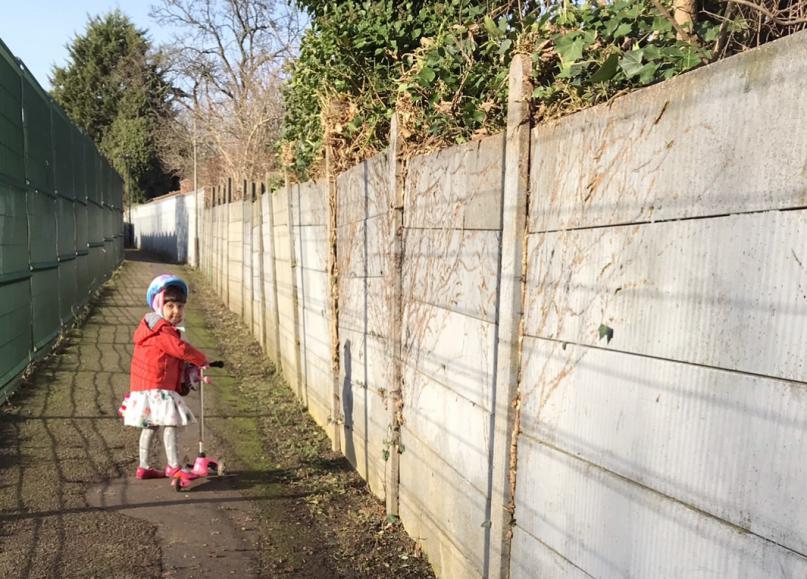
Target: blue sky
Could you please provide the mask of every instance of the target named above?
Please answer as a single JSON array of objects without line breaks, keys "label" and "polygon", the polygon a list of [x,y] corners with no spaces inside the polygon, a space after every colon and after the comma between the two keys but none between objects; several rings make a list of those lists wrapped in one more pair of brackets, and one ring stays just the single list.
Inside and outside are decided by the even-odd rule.
[{"label": "blue sky", "polygon": [[65,0],[0,0],[0,38],[17,57],[21,59],[46,91],[50,89],[48,78],[53,65],[65,66],[68,56],[66,45],[70,43],[77,33],[83,33],[89,17],[104,14],[117,8],[126,14],[139,28],[148,30],[148,35],[155,44],[168,40],[168,33],[160,31],[148,16],[149,8],[152,3],[147,0],[77,0],[72,2]]}]

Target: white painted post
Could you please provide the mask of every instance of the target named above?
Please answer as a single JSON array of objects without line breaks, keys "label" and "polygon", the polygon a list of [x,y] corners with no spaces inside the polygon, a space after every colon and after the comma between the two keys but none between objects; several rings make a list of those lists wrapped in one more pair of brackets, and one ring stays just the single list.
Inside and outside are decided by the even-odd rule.
[{"label": "white painted post", "polygon": [[504,196],[502,206],[502,228],[497,347],[498,361],[494,395],[493,429],[491,435],[492,465],[490,521],[486,531],[489,547],[485,557],[486,577],[505,579],[509,576],[510,552],[516,467],[513,442],[517,435],[516,408],[518,401],[518,382],[521,359],[521,331],[524,287],[522,278],[525,247],[529,184],[530,146],[530,124],[529,99],[532,92],[530,81],[530,55],[516,55],[510,66],[507,127],[505,153]]}]

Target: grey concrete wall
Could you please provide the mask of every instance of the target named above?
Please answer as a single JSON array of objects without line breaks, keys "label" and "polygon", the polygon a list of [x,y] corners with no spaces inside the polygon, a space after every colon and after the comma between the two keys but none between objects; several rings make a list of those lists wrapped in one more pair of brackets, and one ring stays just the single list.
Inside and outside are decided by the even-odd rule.
[{"label": "grey concrete wall", "polygon": [[251,276],[250,274],[251,291],[250,310],[251,308],[250,324],[253,335],[265,350],[266,345],[263,341],[263,334],[265,321],[262,317],[261,301],[262,297],[262,287],[263,281],[261,276],[262,270],[260,247],[260,233],[259,220],[261,216],[260,208],[261,198],[259,197],[251,202],[250,215],[250,237],[251,241],[250,250]]},{"label": "grey concrete wall", "polygon": [[392,363],[388,347],[391,290],[389,283],[391,260],[389,250],[392,234],[389,218],[390,202],[386,155],[381,154],[343,173],[337,180],[337,253],[339,277],[339,318],[338,322],[340,362],[339,390],[341,404],[343,452],[368,483],[372,491],[381,498],[385,497],[384,460],[389,423],[387,404],[387,392],[391,384]]},{"label": "grey concrete wall", "polygon": [[327,268],[328,245],[327,226],[328,207],[327,200],[327,187],[325,182],[310,182],[293,185],[292,190],[292,232],[297,266],[295,270],[298,292],[298,316],[300,347],[300,364],[305,401],[311,414],[323,428],[332,420],[332,378],[330,358],[330,313],[329,303],[330,289]]},{"label": "grey concrete wall", "polygon": [[289,218],[290,214],[289,203],[289,194],[287,188],[281,188],[274,194],[274,232],[277,285],[277,295],[279,319],[280,364],[283,372],[293,390],[301,397],[302,393],[298,388],[298,372],[295,351],[296,335],[294,309],[294,285],[291,280],[293,274],[292,239],[289,229]]},{"label": "grey concrete wall", "polygon": [[[360,164],[336,178],[336,235],[339,373],[335,397],[332,368],[327,183],[293,184],[265,197],[263,280],[256,273],[255,230],[250,228],[250,281],[264,286],[266,351],[278,361],[289,383],[320,424],[342,421],[339,429],[326,428],[378,497],[398,496],[401,522],[420,543],[440,577],[799,577],[807,575],[807,508],[801,498],[807,477],[802,458],[807,452],[807,379],[801,346],[805,341],[807,271],[802,248],[807,230],[807,112],[803,97],[807,75],[807,34],[803,33],[528,132],[512,118],[508,133],[407,160],[403,174],[402,304],[395,301],[392,249],[397,195],[386,153]],[[231,280],[246,256],[231,214],[242,215],[235,203],[210,209],[210,269],[230,307],[240,296]],[[400,472],[392,472],[387,458],[396,414],[401,418]],[[402,381],[393,385],[393,341],[401,337]],[[402,406],[392,409],[390,391],[401,388]],[[404,312],[399,329],[389,327],[399,304]]]},{"label": "grey concrete wall", "polygon": [[263,286],[265,337],[265,351],[276,361],[280,361],[280,336],[278,292],[277,288],[278,268],[276,257],[278,250],[274,231],[275,217],[274,211],[275,197],[274,193],[266,193],[261,198],[263,219],[262,230],[264,251],[262,255],[263,263]]},{"label": "grey concrete wall", "polygon": [[[135,247],[161,256],[170,261],[180,263],[195,263],[195,241],[196,195],[193,191],[186,194],[174,194],[153,200],[147,203],[133,206],[124,217],[128,219],[130,214],[134,229]],[[91,206],[97,213],[93,218],[101,238],[109,234],[110,223],[103,223],[104,213],[95,206]]]},{"label": "grey concrete wall", "polygon": [[241,289],[242,305],[242,311],[241,315],[244,322],[250,328],[253,320],[253,287],[252,234],[252,202],[249,190],[242,203],[242,279],[243,281]]},{"label": "grey concrete wall", "polygon": [[[655,87],[533,130],[527,286],[516,509],[511,572],[512,577],[630,576],[635,577],[795,577],[807,574],[807,507],[802,499],[807,445],[804,354],[807,274],[802,259],[807,222],[804,203],[807,187],[806,43],[803,33]],[[613,339],[599,338],[601,323],[613,329]]]},{"label": "grey concrete wall", "polygon": [[243,293],[244,279],[244,232],[243,201],[233,201],[227,205],[229,212],[227,225],[225,262],[226,268],[227,297],[226,302],[232,312],[243,317],[244,299]]},{"label": "grey concrete wall", "polygon": [[495,370],[497,271],[499,255],[503,166],[503,137],[499,135],[408,161],[405,188],[403,290],[403,412],[400,505],[401,518],[410,535],[422,538],[431,561],[444,577],[481,576],[483,569],[490,464],[489,431]]}]

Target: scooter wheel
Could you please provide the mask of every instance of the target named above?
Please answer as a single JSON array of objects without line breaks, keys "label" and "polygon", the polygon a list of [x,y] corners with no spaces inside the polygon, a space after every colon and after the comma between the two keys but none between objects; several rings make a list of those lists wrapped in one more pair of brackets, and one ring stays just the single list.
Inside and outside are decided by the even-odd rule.
[{"label": "scooter wheel", "polygon": [[180,479],[176,478],[174,478],[171,483],[172,486],[177,493],[181,492],[182,491]]}]

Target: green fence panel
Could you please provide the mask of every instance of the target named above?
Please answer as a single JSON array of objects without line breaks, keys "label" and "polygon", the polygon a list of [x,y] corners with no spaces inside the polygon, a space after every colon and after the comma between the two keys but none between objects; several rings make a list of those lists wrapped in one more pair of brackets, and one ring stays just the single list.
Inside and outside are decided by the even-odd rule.
[{"label": "green fence panel", "polygon": [[92,202],[88,202],[87,206],[88,220],[88,243],[91,248],[95,244],[99,244],[103,242],[104,238],[104,209],[98,205]]},{"label": "green fence panel", "polygon": [[76,250],[77,254],[87,254],[89,238],[89,204],[80,202],[77,202],[74,209],[75,211],[76,233]]},{"label": "green fence panel", "polygon": [[58,287],[58,252],[57,199],[45,193],[29,190],[27,194],[28,200],[29,244],[29,259],[32,272],[31,285],[32,329],[34,353],[49,345],[58,334],[60,328],[59,305],[59,294],[53,289]]},{"label": "green fence panel", "polygon": [[50,267],[55,267],[57,263],[57,215],[55,198],[47,194],[29,190],[27,194],[28,204],[29,244],[29,258],[31,266],[34,270]]},{"label": "green fence panel", "polygon": [[114,248],[115,244],[115,239],[105,240],[104,247],[104,263],[105,279],[109,279],[110,276],[116,265]]},{"label": "green fence panel", "polygon": [[105,265],[104,256],[105,250],[103,242],[99,245],[91,246],[89,249],[89,262],[90,284],[90,291],[95,291],[103,282],[105,278]]},{"label": "green fence panel", "polygon": [[29,272],[28,251],[28,218],[26,208],[26,195],[23,190],[0,182],[0,283],[11,280],[18,279],[22,276],[27,278]]},{"label": "green fence panel", "polygon": [[90,272],[90,263],[89,250],[85,250],[84,253],[80,253],[76,258],[77,282],[77,305],[82,306],[86,304],[90,295],[92,278]]},{"label": "green fence panel", "polygon": [[[89,297],[91,283],[92,279],[90,274],[89,261],[89,210],[93,205],[83,201],[78,201],[75,206],[76,228],[77,282],[77,296],[79,305],[84,305]],[[77,191],[82,191],[84,187],[80,187]]]},{"label": "green fence panel", "polygon": [[104,181],[104,189],[103,202],[105,206],[115,206],[115,199],[114,190],[116,177],[114,168],[107,162],[105,162],[104,171],[105,176]]},{"label": "green fence panel", "polygon": [[84,162],[85,148],[84,139],[86,139],[85,135],[76,127],[71,125],[71,159],[73,179],[73,197],[78,201],[86,202],[85,169],[85,160]]},{"label": "green fence panel", "polygon": [[32,344],[31,331],[31,305],[30,282],[27,278],[19,281],[0,285],[0,393],[16,375],[20,373],[28,363]]},{"label": "green fence panel", "polygon": [[87,206],[89,227],[88,247],[89,251],[90,277],[90,290],[93,291],[102,284],[105,278],[104,241],[104,216],[105,210],[94,202],[88,202]]},{"label": "green fence panel", "polygon": [[113,240],[116,234],[116,210],[110,207],[104,207],[104,239],[109,241]]},{"label": "green fence panel", "polygon": [[83,168],[84,188],[85,198],[89,201],[97,201],[97,172],[96,168],[97,160],[97,153],[95,147],[88,137],[84,136],[82,140],[82,144],[84,156]]},{"label": "green fence panel", "polygon": [[93,168],[95,176],[94,179],[94,196],[89,198],[89,200],[94,202],[100,206],[103,204],[104,172],[104,162],[103,158],[95,147],[93,145],[94,157],[94,163]]},{"label": "green fence panel", "polygon": [[106,159],[100,158],[97,166],[98,178],[98,196],[95,202],[104,207],[106,199],[106,191],[108,178],[107,169],[107,164]]},{"label": "green fence panel", "polygon": [[58,212],[57,215],[58,239],[58,256],[59,260],[71,259],[76,256],[76,219],[75,210],[76,202],[60,197],[57,201]]},{"label": "green fence panel", "polygon": [[122,179],[87,136],[76,127],[0,40],[0,397],[8,396],[21,370],[50,345],[63,327],[74,319],[77,311],[122,260]]},{"label": "green fence panel", "polygon": [[75,199],[74,180],[73,176],[72,127],[69,121],[59,108],[54,106],[51,110],[54,169],[54,192],[65,198]]},{"label": "green fence panel", "polygon": [[52,144],[50,103],[48,98],[30,74],[26,70],[23,74],[23,125],[25,137],[25,162],[26,178],[28,186],[38,192],[53,193],[53,151]]},{"label": "green fence panel", "polygon": [[123,210],[123,191],[124,185],[123,181],[116,172],[113,176],[112,193],[113,199],[112,206],[119,210]]},{"label": "green fence panel", "polygon": [[70,324],[75,315],[76,309],[80,302],[78,288],[78,260],[74,258],[67,261],[60,262],[58,270],[59,284],[59,316],[62,325]]},{"label": "green fence panel", "polygon": [[22,121],[22,86],[20,73],[14,58],[0,41],[0,180],[18,187],[23,187],[25,183],[24,152],[24,135]]},{"label": "green fence panel", "polygon": [[32,272],[31,283],[31,294],[33,317],[33,336],[34,350],[38,351],[50,344],[58,335],[60,328],[59,305],[59,294],[53,290],[59,287],[58,266],[53,268]]}]

